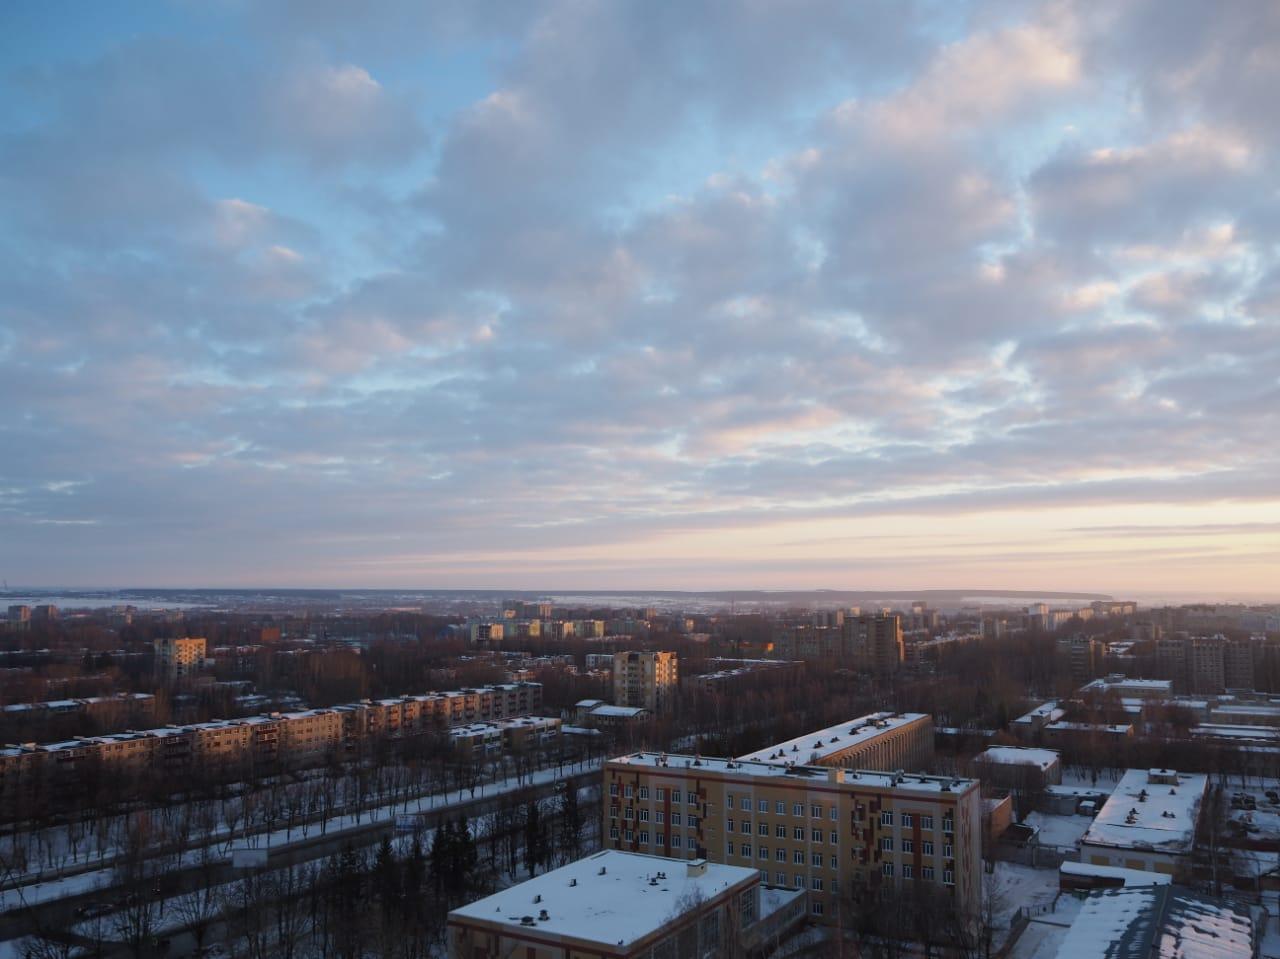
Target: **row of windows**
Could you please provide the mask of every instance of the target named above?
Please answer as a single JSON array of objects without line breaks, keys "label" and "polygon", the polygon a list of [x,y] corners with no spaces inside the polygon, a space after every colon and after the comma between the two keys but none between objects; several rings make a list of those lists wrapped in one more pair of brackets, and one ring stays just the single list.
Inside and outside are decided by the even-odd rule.
[{"label": "row of windows", "polygon": [[[666,833],[659,831],[653,834],[653,844],[661,846],[668,846],[673,849],[683,848],[686,844],[683,836],[673,833],[668,837]],[[637,835],[633,829],[620,830],[617,826],[611,826],[609,830],[609,838],[616,840],[623,837],[627,842],[637,842]],[[641,829],[638,834],[638,842],[642,844],[650,844],[650,831]],[[695,849],[696,845],[694,837],[688,837],[687,849]]]},{"label": "row of windows", "polygon": [[[904,812],[898,815],[899,824],[904,828],[911,828],[914,824],[914,813]],[[924,830],[934,830],[934,816],[922,814],[920,818],[920,828]],[[887,826],[895,825],[895,813],[890,810],[883,810],[881,814],[881,824]],[[942,824],[943,831],[947,833],[953,832],[953,818],[949,815],[943,817]]]},{"label": "row of windows", "polygon": [[[921,853],[926,856],[933,856],[935,852],[935,843],[924,839],[921,843]],[[880,847],[884,851],[893,851],[896,843],[892,837],[882,837]],[[915,852],[913,839],[902,839],[900,843],[901,852],[910,853]],[[953,845],[949,843],[943,843],[943,858],[953,858]]]},{"label": "row of windows", "polygon": [[[935,869],[931,866],[922,866],[921,871],[921,879],[933,882],[935,878]],[[901,864],[901,877],[905,879],[915,879],[913,864]],[[942,869],[942,881],[944,885],[954,885],[954,872],[950,869]],[[882,864],[882,875],[892,878],[895,874],[895,863],[886,862]]]},{"label": "row of windows", "polygon": [[[833,845],[838,845],[838,832],[834,829],[825,834],[821,828],[811,828],[808,833],[810,841],[814,843],[824,843],[824,836]],[[806,841],[806,827],[795,825],[792,829],[792,839],[799,841]],[[787,825],[778,822],[774,827],[774,838],[787,839]],[[757,824],[756,833],[761,836],[770,836],[769,823],[760,820]],[[741,834],[751,834],[752,830],[751,820],[742,820],[738,823]],[[726,833],[731,833],[735,832],[735,819],[727,819]]]},{"label": "row of windows", "polygon": [[[726,856],[754,857],[767,861],[770,857],[769,847],[762,845],[753,847],[750,843],[744,843],[736,847],[734,843],[728,842],[726,846]],[[838,869],[838,857],[834,854],[824,857],[823,853],[809,852],[808,857],[808,864],[816,868]],[[796,865],[804,865],[806,861],[806,854],[804,850],[795,849],[791,854],[791,862]],[[773,853],[774,861],[787,862],[787,850],[783,847],[775,847]]]},{"label": "row of windows", "polygon": [[[815,803],[809,805],[809,811],[811,818],[824,818],[824,805]],[[792,805],[792,817],[803,817],[805,813],[805,803],[795,801]],[[740,796],[738,808],[749,813],[752,809],[752,799],[748,796]],[[786,802],[776,799],[773,804],[775,815],[786,815]],[[756,803],[756,811],[768,814],[770,802],[765,799],[758,799]],[[726,812],[734,809],[734,795],[730,793],[726,795]],[[838,819],[839,814],[837,806],[830,806],[828,810],[829,818],[834,821]]]},{"label": "row of windows", "polygon": [[[670,790],[670,802],[675,803],[684,802],[688,805],[696,805],[698,801],[697,793],[691,790],[685,793],[680,790]],[[631,784],[627,784],[623,789],[624,798],[635,798],[636,788]],[[657,801],[666,801],[668,790],[664,787],[655,787]],[[650,799],[650,788],[646,786],[639,786],[638,791],[640,799]],[[617,783],[609,783],[609,794],[614,797],[619,796],[619,787]]]},{"label": "row of windows", "polygon": [[[627,820],[637,819],[641,822],[650,822],[650,810],[642,808],[637,811],[628,805],[623,811],[623,818]],[[670,825],[677,826],[684,825],[685,818],[682,814],[673,812],[670,816]],[[690,813],[687,817],[687,827],[696,828],[699,824],[699,817]],[[664,811],[655,811],[654,815],[656,823],[666,825],[666,815]],[[609,818],[616,820],[618,816],[618,809],[617,805],[610,805],[609,810]]]}]

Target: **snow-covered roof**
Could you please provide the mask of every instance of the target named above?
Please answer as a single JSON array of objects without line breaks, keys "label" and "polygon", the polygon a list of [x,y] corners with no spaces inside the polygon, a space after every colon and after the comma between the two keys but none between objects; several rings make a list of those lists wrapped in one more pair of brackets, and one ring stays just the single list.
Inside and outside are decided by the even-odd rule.
[{"label": "snow-covered roof", "polygon": [[1175,891],[1170,885],[1100,890],[1089,895],[1058,947],[1057,959],[1078,959],[1085,956],[1106,959],[1253,959],[1253,922],[1244,907],[1187,892]]},{"label": "snow-covered roof", "polygon": [[1171,875],[1148,871],[1068,861],[1063,861],[1060,866],[1060,874],[1079,877],[1103,877],[1123,880],[1124,887],[1163,885],[1168,885],[1171,881]]},{"label": "snow-covered roof", "polygon": [[737,758],[741,760],[781,763],[819,763],[824,759],[856,746],[871,742],[879,737],[931,717],[923,713],[906,713],[878,712],[850,720],[761,749]]},{"label": "snow-covered roof", "polygon": [[894,788],[927,792],[962,792],[977,785],[977,780],[957,777],[910,774],[899,776],[895,773],[873,770],[857,770],[820,766],[788,765],[774,762],[706,757],[697,755],[639,752],[610,759],[608,765],[621,764],[689,771],[693,775],[723,773],[736,777],[786,777],[811,781],[838,781],[878,788]]},{"label": "snow-covered roof", "polygon": [[[1130,769],[1125,773],[1081,840],[1084,844],[1149,850],[1178,854],[1189,853],[1193,845],[1195,830],[1208,780],[1206,775],[1159,770]],[[1176,778],[1176,783],[1155,781],[1166,776]]]},{"label": "snow-covered roof", "polygon": [[1023,715],[1011,721],[1014,723],[1027,725],[1031,724],[1037,719],[1053,722],[1065,715],[1065,710],[1061,709],[1055,700],[1041,704]]},{"label": "snow-covered roof", "polygon": [[557,936],[623,948],[664,928],[694,900],[711,900],[731,889],[749,890],[760,874],[752,868],[709,863],[704,860],[682,860],[607,849],[452,911],[449,919],[480,921],[506,926],[512,935]]},{"label": "snow-covered roof", "polygon": [[975,762],[985,762],[995,764],[1022,765],[1034,765],[1044,771],[1049,769],[1059,761],[1059,754],[1056,750],[1026,747],[1004,746],[997,746],[989,748],[975,758]]}]

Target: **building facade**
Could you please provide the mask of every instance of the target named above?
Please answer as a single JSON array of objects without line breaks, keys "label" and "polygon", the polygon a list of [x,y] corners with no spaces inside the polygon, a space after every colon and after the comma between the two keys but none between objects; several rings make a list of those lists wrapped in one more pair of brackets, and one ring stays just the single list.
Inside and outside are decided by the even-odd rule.
[{"label": "building facade", "polygon": [[603,807],[605,847],[753,867],[777,885],[807,890],[813,919],[834,925],[850,911],[882,894],[917,882],[947,898],[961,915],[975,915],[980,902],[982,808],[979,784],[974,780],[723,759],[641,752],[613,759],[606,764]]},{"label": "building facade", "polygon": [[614,653],[613,667],[614,705],[644,708],[653,713],[664,712],[672,706],[678,690],[678,658],[676,653],[664,651],[628,651]]},{"label": "building facade", "polygon": [[206,657],[206,640],[202,638],[168,638],[153,640],[156,672],[171,679],[179,679],[189,677],[203,670]]}]

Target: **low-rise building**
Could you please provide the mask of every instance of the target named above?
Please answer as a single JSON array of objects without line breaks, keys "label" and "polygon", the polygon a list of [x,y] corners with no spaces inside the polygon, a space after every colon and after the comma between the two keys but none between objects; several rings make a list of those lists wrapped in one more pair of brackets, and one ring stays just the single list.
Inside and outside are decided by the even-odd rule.
[{"label": "low-rise building", "polygon": [[749,948],[761,920],[775,919],[778,912],[800,912],[794,908],[801,896],[794,893],[773,894],[763,889],[758,871],[753,868],[605,850],[451,911],[448,918],[449,956],[458,959],[519,955],[523,959],[627,959],[631,957],[728,955]]},{"label": "low-rise building", "polygon": [[1208,781],[1207,776],[1162,769],[1130,769],[1125,773],[1081,840],[1081,861],[1090,864],[1156,872],[1179,876],[1188,872]]},{"label": "low-rise building", "polygon": [[995,746],[987,749],[971,760],[972,774],[985,784],[1003,789],[1020,790],[1034,790],[1061,783],[1061,766],[1059,753],[1050,749],[1010,746]]}]

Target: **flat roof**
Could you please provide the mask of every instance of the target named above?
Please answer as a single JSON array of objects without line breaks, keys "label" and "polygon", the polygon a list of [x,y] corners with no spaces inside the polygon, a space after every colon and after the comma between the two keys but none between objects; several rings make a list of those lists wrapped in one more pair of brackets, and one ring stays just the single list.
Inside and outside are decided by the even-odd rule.
[{"label": "flat roof", "polygon": [[706,757],[695,755],[652,752],[638,752],[610,759],[608,764],[622,764],[689,772],[692,776],[710,772],[749,777],[772,778],[789,778],[814,782],[831,782],[842,776],[845,783],[880,788],[896,788],[928,792],[962,792],[978,783],[976,779],[908,773],[901,776],[880,770],[858,770],[821,766],[788,765],[776,762]]},{"label": "flat roof", "polygon": [[[502,925],[513,935],[548,934],[623,948],[671,925],[672,919],[694,900],[712,900],[733,887],[749,888],[760,872],[753,868],[710,863],[704,860],[682,860],[607,849],[452,911],[448,919],[480,921]],[[547,919],[539,918],[544,909]]]},{"label": "flat roof", "polygon": [[872,742],[879,737],[930,717],[922,713],[908,713],[878,712],[853,719],[784,741],[739,757],[739,760],[780,763],[818,763],[823,759],[864,743]]},{"label": "flat roof", "polygon": [[1093,877],[1116,878],[1123,880],[1125,887],[1167,885],[1171,883],[1171,875],[1149,871],[1068,861],[1060,863],[1059,870],[1061,874],[1082,877]]},{"label": "flat roof", "polygon": [[[1207,775],[1158,770],[1130,769],[1123,776],[1081,840],[1083,844],[1140,849],[1177,854],[1190,852],[1194,841],[1195,829],[1208,781]],[[1176,775],[1177,785],[1150,781],[1153,774]]]},{"label": "flat roof", "polygon": [[1059,753],[1055,750],[1027,747],[1005,746],[994,746],[975,757],[975,762],[987,762],[995,764],[1024,765],[1034,765],[1045,771],[1059,761]]}]

